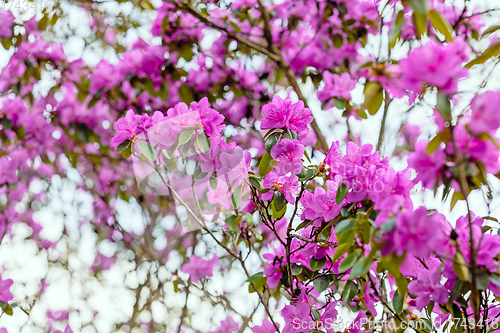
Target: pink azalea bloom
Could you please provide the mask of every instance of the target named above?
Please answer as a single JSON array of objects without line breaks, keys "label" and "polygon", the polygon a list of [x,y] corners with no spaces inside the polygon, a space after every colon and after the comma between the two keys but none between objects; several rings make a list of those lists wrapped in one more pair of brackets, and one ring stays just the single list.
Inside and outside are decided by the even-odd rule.
[{"label": "pink azalea bloom", "polygon": [[59,331],[60,330],[53,332],[56,333],[73,333],[73,331],[72,331],[70,326],[68,325],[67,325],[64,331],[65,332]]},{"label": "pink azalea bloom", "polygon": [[1,26],[0,27],[0,37],[6,38],[10,38],[12,35],[12,26],[14,22],[14,18],[13,14],[9,11],[6,11],[2,9],[0,9],[0,22],[2,22]]},{"label": "pink azalea bloom", "polygon": [[445,163],[446,156],[442,148],[438,147],[431,155],[426,152],[428,141],[426,140],[419,140],[415,146],[415,152],[410,153],[408,159],[408,165],[417,172],[416,178],[414,180],[415,185],[422,181],[422,186],[431,189],[433,188],[436,181],[436,179]]},{"label": "pink azalea bloom", "polygon": [[[255,333],[275,333],[276,331],[276,329],[270,320],[266,317],[266,319],[265,317],[261,326],[253,326],[252,328],[252,332]],[[279,328],[279,324],[277,324],[278,326]]]},{"label": "pink azalea bloom", "polygon": [[[477,217],[472,213],[471,217],[473,223],[472,227],[473,231],[473,237],[477,255],[476,264],[480,266],[484,266],[491,271],[496,271],[498,267],[498,263],[494,259],[500,252],[500,238],[496,235],[482,233],[481,228],[483,224],[483,220],[479,216]],[[462,216],[457,221],[455,230],[458,235],[457,242],[466,261],[466,262],[470,262],[470,233],[468,221],[468,216]]]},{"label": "pink azalea bloom", "polygon": [[413,211],[408,211],[403,213],[398,216],[395,229],[393,235],[394,248],[398,256],[402,256],[405,251],[413,255],[418,258],[423,258],[427,257],[442,243],[446,243],[447,237],[445,233],[442,217],[440,214],[434,214],[429,216],[425,207],[421,207]]},{"label": "pink azalea bloom", "polygon": [[12,294],[9,290],[13,283],[13,279],[5,279],[4,281],[0,275],[0,302],[7,303],[13,299],[13,295]]},{"label": "pink azalea bloom", "polygon": [[108,257],[100,253],[99,252],[96,256],[94,261],[91,267],[91,270],[95,272],[96,271],[102,271],[109,270],[114,263],[115,265],[115,259],[112,257]]},{"label": "pink azalea bloom", "polygon": [[213,277],[213,269],[217,262],[218,262],[219,258],[215,255],[209,260],[205,260],[197,257],[193,255],[187,263],[183,265],[181,271],[190,275],[191,281],[196,284],[202,277]]},{"label": "pink azalea bloom", "polygon": [[303,322],[308,322],[311,320],[309,304],[305,303],[300,303],[298,306],[286,305],[281,312],[286,324],[282,332],[283,333],[294,333],[299,332]]},{"label": "pink azalea bloom", "polygon": [[127,140],[131,140],[133,137],[139,133],[138,126],[141,120],[141,116],[135,115],[133,111],[129,110],[124,118],[121,118],[116,121],[113,126],[116,132],[115,136],[111,140],[113,147],[117,147],[123,142]]},{"label": "pink azalea bloom", "polygon": [[260,126],[262,130],[277,128],[287,128],[296,132],[300,132],[306,129],[308,124],[312,122],[313,118],[311,115],[311,110],[304,107],[304,103],[300,101],[292,104],[291,100],[283,100],[278,96],[274,96],[272,102],[263,106],[262,111],[264,118]]},{"label": "pink azalea bloom", "polygon": [[471,131],[477,134],[486,133],[495,134],[500,126],[500,114],[498,107],[500,104],[500,92],[496,91],[489,91],[478,95],[471,101],[471,109],[472,111],[471,115],[472,121],[468,124]]},{"label": "pink azalea bloom", "polygon": [[367,323],[366,317],[366,313],[365,312],[361,310],[356,317],[347,330],[351,333],[366,333],[367,331],[363,328],[363,323]]},{"label": "pink azalea bloom", "polygon": [[448,302],[449,296],[448,290],[440,283],[441,275],[439,271],[440,267],[439,265],[433,265],[430,270],[423,268],[419,268],[416,273],[417,277],[416,280],[411,281],[408,286],[408,290],[412,295],[417,296],[416,301],[416,308],[420,311],[429,304],[431,300],[440,304],[444,304]]},{"label": "pink azalea bloom", "polygon": [[324,311],[320,318],[320,320],[325,328],[326,328],[327,333],[333,333],[334,331],[332,325],[335,321],[338,315],[338,312],[335,307],[336,307],[336,302],[331,302],[326,306]]},{"label": "pink azalea bloom", "polygon": [[323,78],[325,85],[322,90],[317,92],[317,96],[319,100],[323,103],[334,97],[337,98],[343,98],[347,100],[351,100],[351,91],[356,87],[356,81],[352,79],[349,73],[343,73],[340,75],[333,74],[326,70],[323,74]]},{"label": "pink azalea bloom", "polygon": [[209,332],[212,333],[233,333],[239,330],[239,326],[231,317],[227,317],[226,320],[222,321],[219,328],[217,330]]},{"label": "pink azalea bloom", "polygon": [[400,60],[400,65],[402,74],[401,83],[405,89],[412,91],[415,96],[421,92],[424,84],[437,87],[448,95],[456,93],[459,80],[467,76],[467,70],[463,68],[462,64],[466,59],[459,53],[457,48],[452,42],[444,46],[435,42],[429,42],[424,45],[410,52],[406,58]]},{"label": "pink azalea bloom", "polygon": [[[264,177],[262,184],[264,188],[271,188],[277,190],[285,195],[286,200],[291,204],[295,204],[295,199],[299,192],[299,186],[298,177],[295,175],[283,176],[279,176],[273,171]],[[260,195],[262,200],[267,201],[272,199],[274,191],[269,191]]]},{"label": "pink azalea bloom", "polygon": [[18,182],[19,180],[18,176],[16,175],[16,171],[18,163],[16,161],[12,160],[5,156],[1,156],[3,157],[0,157],[0,185],[4,183],[8,183],[12,184]]},{"label": "pink azalea bloom", "polygon": [[271,155],[278,163],[275,168],[275,172],[279,175],[284,175],[290,172],[294,174],[299,174],[302,170],[302,159],[305,149],[303,145],[297,140],[290,140],[285,138],[279,141],[271,150]]},{"label": "pink azalea bloom", "polygon": [[278,284],[282,276],[281,266],[285,264],[284,257],[285,251],[283,247],[279,247],[281,248],[276,249],[275,253],[267,253],[262,256],[269,262],[266,268],[263,273],[264,276],[268,277],[267,281],[267,285],[271,288],[275,288]]}]

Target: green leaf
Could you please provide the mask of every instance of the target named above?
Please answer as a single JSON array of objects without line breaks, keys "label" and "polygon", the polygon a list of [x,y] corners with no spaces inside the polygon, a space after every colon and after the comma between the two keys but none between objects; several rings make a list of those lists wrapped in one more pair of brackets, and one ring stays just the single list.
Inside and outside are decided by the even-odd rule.
[{"label": "green leaf", "polygon": [[500,25],[493,25],[487,29],[482,33],[481,38],[483,38],[495,32],[500,29]]},{"label": "green leaf", "polygon": [[262,186],[259,180],[253,177],[249,177],[248,179],[251,185],[257,189],[257,190],[262,189]]},{"label": "green leaf", "polygon": [[328,276],[324,276],[324,275],[319,277],[313,281],[313,285],[316,292],[321,293],[329,287],[330,283]]},{"label": "green leaf", "polygon": [[275,190],[273,197],[273,207],[279,211],[283,210],[283,209],[286,205],[287,202],[283,193],[276,191]]},{"label": "green leaf", "polygon": [[353,219],[348,219],[341,221],[335,228],[335,233],[337,234],[344,233],[345,231],[353,229],[355,225],[355,220]]},{"label": "green leaf", "polygon": [[248,283],[254,282],[263,277],[263,272],[259,272],[257,273],[256,273],[250,277],[246,280],[244,281],[246,282],[250,282]]},{"label": "green leaf", "polygon": [[326,261],[326,257],[323,258],[318,260],[313,257],[312,257],[310,261],[310,264],[311,270],[316,271],[320,270],[324,266],[325,266],[327,259]]},{"label": "green leaf", "polygon": [[448,96],[441,91],[439,91],[437,97],[437,108],[439,112],[442,116],[445,121],[450,122],[452,118],[451,113],[451,104]]},{"label": "green leaf", "polygon": [[[263,289],[266,283],[267,279],[267,277],[262,277],[254,281],[253,282],[253,283],[259,291],[263,291]],[[253,287],[252,283],[250,283],[248,289],[249,292],[252,293],[256,292],[254,288]]]},{"label": "green leaf", "polygon": [[408,0],[408,4],[413,10],[414,11],[421,14],[426,14],[428,10],[429,6],[428,0]]},{"label": "green leaf", "polygon": [[336,204],[339,205],[341,204],[347,194],[348,188],[342,181],[339,186],[336,193]]},{"label": "green leaf", "polygon": [[197,133],[197,135],[195,145],[200,149],[201,153],[206,154],[208,154],[210,151],[210,143],[207,137],[204,133]]},{"label": "green leaf", "polygon": [[371,115],[375,115],[380,108],[383,102],[384,96],[384,92],[382,87],[379,82],[374,82],[368,81],[365,85],[364,91],[365,99],[363,104],[363,108],[367,110]]},{"label": "green leaf", "polygon": [[453,31],[452,27],[448,21],[440,15],[437,11],[433,10],[431,10],[429,14],[431,22],[435,29],[445,36],[448,41],[453,41],[452,31]]},{"label": "green leaf", "polygon": [[457,298],[465,282],[459,279],[455,279],[450,293],[450,297],[449,301],[451,305]]},{"label": "green leaf", "polygon": [[267,152],[270,154],[272,147],[274,147],[277,143],[281,135],[280,133],[276,132],[271,134],[270,134],[265,141],[264,145]]},{"label": "green leaf", "polygon": [[298,181],[301,182],[307,181],[313,178],[314,178],[314,176],[317,172],[317,170],[315,169],[307,169],[304,173],[304,168],[303,171],[298,176]]},{"label": "green leaf", "polygon": [[302,266],[300,266],[296,264],[291,264],[291,269],[293,277],[294,276],[296,276],[302,273],[303,270]]},{"label": "green leaf", "polygon": [[3,118],[2,121],[2,128],[3,130],[7,130],[11,128],[12,126],[12,122],[11,120],[7,118]]},{"label": "green leaf", "polygon": [[192,137],[194,132],[194,128],[192,127],[184,129],[184,130],[179,136],[179,144],[186,144]]},{"label": "green leaf", "polygon": [[139,149],[148,159],[153,161],[156,160],[156,151],[146,142],[140,141],[142,142],[137,142],[136,144]]},{"label": "green leaf", "polygon": [[459,200],[463,200],[463,196],[461,192],[457,192],[455,191],[452,197],[452,199],[450,203],[450,212],[451,212],[458,201]]},{"label": "green leaf", "polygon": [[123,142],[116,148],[116,152],[121,152],[126,149],[130,145],[131,141],[129,140],[127,140]]},{"label": "green leaf", "polygon": [[215,190],[218,186],[218,179],[215,173],[212,173],[209,180],[210,187]]},{"label": "green leaf", "polygon": [[242,196],[243,183],[242,183],[235,188],[231,196],[231,202],[233,206],[234,209],[238,209],[240,205]]},{"label": "green leaf", "polygon": [[189,87],[185,85],[181,85],[179,89],[179,96],[183,102],[189,105],[194,99],[192,91]]},{"label": "green leaf", "polygon": [[100,97],[96,96],[93,96],[93,97],[90,101],[87,107],[90,108],[92,107],[99,101]]},{"label": "green leaf", "polygon": [[125,149],[121,151],[122,156],[125,158],[127,158],[131,157],[132,153],[132,145],[128,145]]},{"label": "green leaf", "polygon": [[404,21],[404,13],[403,11],[399,11],[397,15],[395,20],[393,21],[391,25],[391,29],[389,37],[389,46],[390,48],[394,48],[398,39],[400,38]]},{"label": "green leaf", "polygon": [[359,257],[355,254],[357,253],[350,253],[348,256],[342,263],[339,267],[339,271],[342,272],[346,271],[354,266],[358,258]]},{"label": "green leaf", "polygon": [[442,142],[447,142],[447,136],[446,129],[437,134],[429,143],[427,146],[426,150],[427,154],[431,154],[435,152]]},{"label": "green leaf", "polygon": [[408,282],[406,278],[401,274],[397,277],[395,277],[396,284],[398,288],[398,291],[399,295],[404,296],[407,294],[408,289]]},{"label": "green leaf", "polygon": [[398,292],[395,292],[394,294],[393,301],[393,305],[394,309],[397,314],[401,314],[402,312],[405,299],[405,297],[400,295]]},{"label": "green leaf", "polygon": [[259,166],[259,175],[263,177],[269,173],[273,170],[277,163],[271,156],[267,151],[261,159]]},{"label": "green leaf", "polygon": [[480,55],[465,65],[466,68],[470,68],[475,65],[484,63],[491,58],[494,57],[498,56],[500,53],[500,43],[496,43],[487,49]]},{"label": "green leaf", "polygon": [[351,271],[349,279],[353,279],[356,277],[366,275],[369,271],[371,267],[372,261],[367,257],[363,257],[362,259],[358,261]]},{"label": "green leaf", "polygon": [[464,258],[461,254],[457,252],[454,257],[453,264],[453,268],[458,278],[463,281],[467,282],[469,279],[469,270],[467,266],[466,262]]},{"label": "green leaf", "polygon": [[413,15],[413,22],[417,32],[417,38],[420,39],[420,35],[421,36],[426,32],[427,26],[427,15],[422,13],[414,12]]},{"label": "green leaf", "polygon": [[228,227],[229,227],[230,231],[235,232],[235,233],[239,231],[239,223],[241,222],[242,218],[242,216],[237,216],[233,215],[226,218],[225,222]]},{"label": "green leaf", "polygon": [[351,302],[357,294],[359,291],[358,285],[352,281],[347,281],[344,287],[342,296],[343,298],[343,302],[347,304]]},{"label": "green leaf", "polygon": [[275,203],[273,199],[271,206],[272,206],[272,218],[276,220],[279,219],[280,219],[284,216],[286,212],[287,207],[285,204],[284,207],[280,210],[279,210],[275,207]]},{"label": "green leaf", "polygon": [[339,34],[335,34],[333,37],[333,44],[335,47],[336,48],[341,48],[344,42],[344,38],[343,36]]}]

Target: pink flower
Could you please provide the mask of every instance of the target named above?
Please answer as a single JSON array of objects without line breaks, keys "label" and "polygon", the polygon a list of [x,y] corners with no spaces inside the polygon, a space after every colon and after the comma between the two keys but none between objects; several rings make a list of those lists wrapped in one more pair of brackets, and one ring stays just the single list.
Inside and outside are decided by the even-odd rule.
[{"label": "pink flower", "polygon": [[209,332],[212,333],[233,333],[239,330],[239,326],[231,317],[227,317],[226,320],[222,321],[219,328],[217,330]]},{"label": "pink flower", "polygon": [[267,253],[263,255],[264,259],[265,259],[269,262],[266,268],[263,273],[264,276],[268,277],[267,282],[268,287],[275,288],[279,283],[282,276],[281,265],[282,267],[285,252],[283,247],[279,247],[275,253]]},{"label": "pink flower", "polygon": [[311,115],[311,110],[304,107],[304,103],[300,101],[293,104],[290,100],[283,100],[278,96],[274,96],[272,102],[263,106],[262,111],[264,118],[260,126],[262,130],[277,128],[287,128],[296,132],[300,132],[306,129],[308,124],[312,122],[313,118]]},{"label": "pink flower", "polygon": [[12,160],[5,156],[1,156],[3,157],[0,157],[0,185],[4,183],[8,183],[12,184],[18,182],[19,180],[18,176],[16,175],[16,171],[18,163],[16,161]]},{"label": "pink flower", "polygon": [[472,100],[471,105],[472,114],[471,115],[472,120],[469,124],[470,130],[476,134],[486,133],[495,134],[500,126],[500,113],[498,109],[500,102],[500,92],[496,91],[489,91],[482,94],[478,95]]},{"label": "pink flower", "polygon": [[[262,183],[264,188],[271,188],[277,190],[285,195],[286,200],[291,204],[295,204],[295,199],[299,192],[299,184],[297,175],[282,176],[278,176],[274,171],[267,174],[264,178]],[[270,191],[265,193],[261,194],[261,199],[265,201],[271,200],[275,191]]]},{"label": "pink flower", "polygon": [[91,270],[95,272],[98,271],[102,271],[109,270],[114,263],[115,265],[115,259],[112,257],[108,257],[100,253],[99,252],[96,256],[94,261],[91,267]]},{"label": "pink flower", "polygon": [[301,331],[302,325],[300,325],[304,322],[308,322],[311,320],[310,313],[310,309],[308,303],[300,303],[298,306],[286,305],[281,312],[286,324],[282,332],[283,333],[293,333]]},{"label": "pink flower", "polygon": [[[268,318],[264,318],[263,322],[261,326],[253,326],[252,328],[252,332],[255,333],[275,333],[276,331],[276,329],[272,323]],[[278,326],[279,328],[279,324],[277,324]]]},{"label": "pink flower", "polygon": [[[439,263],[434,263],[429,270],[425,268],[418,268],[416,274],[417,278],[409,283],[408,290],[412,295],[417,296],[416,301],[416,308],[420,311],[429,304],[431,300],[440,304],[444,304],[448,302],[449,297],[448,290],[440,283],[441,275],[439,271],[440,267]],[[440,260],[434,259],[438,262]]]},{"label": "pink flower", "polygon": [[12,35],[12,26],[14,22],[14,17],[10,11],[5,11],[2,9],[0,9],[0,22],[3,22],[2,23],[0,27],[0,37],[6,38],[10,38]]},{"label": "pink flower", "polygon": [[65,332],[59,331],[60,330],[53,332],[56,333],[73,333],[73,332],[70,326],[68,325],[67,325],[64,331]]},{"label": "pink flower", "polygon": [[304,146],[297,140],[290,140],[285,138],[279,141],[271,150],[271,155],[278,163],[275,168],[275,172],[279,175],[284,175],[291,171],[294,174],[299,174],[302,170],[302,162],[301,160],[305,150]]},{"label": "pink flower", "polygon": [[323,73],[323,78],[325,85],[323,89],[317,93],[318,100],[323,103],[327,101],[333,97],[339,98],[343,98],[347,100],[351,100],[351,91],[356,87],[356,82],[351,77],[349,73],[342,73],[342,75],[331,74],[328,70]]},{"label": "pink flower", "polygon": [[410,52],[408,56],[400,61],[401,73],[402,71],[401,83],[405,89],[412,91],[415,96],[421,92],[424,84],[437,87],[447,94],[452,94],[456,93],[459,79],[463,78],[467,76],[467,70],[462,68],[462,63],[466,60],[458,51],[457,47],[452,42],[444,46],[435,42],[428,42],[428,43]]},{"label": "pink flower", "polygon": [[5,279],[4,281],[0,275],[0,302],[7,303],[13,299],[13,295],[12,294],[9,290],[13,283],[13,279]]},{"label": "pink flower", "polygon": [[429,216],[425,207],[421,207],[413,211],[408,211],[403,213],[398,216],[394,232],[392,236],[395,250],[398,256],[402,256],[405,251],[413,255],[418,258],[424,258],[429,256],[436,249],[446,243],[447,239],[445,232],[442,215],[438,214],[433,214]]},{"label": "pink flower", "polygon": [[190,275],[191,281],[196,284],[203,277],[209,277],[213,276],[213,269],[217,262],[218,262],[219,258],[215,255],[209,260],[205,260],[197,257],[193,255],[187,263],[183,265],[181,271]]},{"label": "pink flower", "polygon": [[426,150],[428,144],[428,140],[419,140],[415,146],[415,152],[409,154],[408,161],[408,165],[416,171],[417,173],[414,183],[417,184],[421,181],[423,187],[433,189],[436,179],[445,163],[446,156],[442,148],[438,147],[432,154],[427,154]]},{"label": "pink flower", "polygon": [[141,120],[141,116],[135,115],[133,111],[129,110],[124,118],[121,118],[115,122],[113,127],[116,131],[115,135],[111,140],[113,147],[117,147],[123,142],[127,140],[131,140],[133,137],[139,133],[138,126]]}]

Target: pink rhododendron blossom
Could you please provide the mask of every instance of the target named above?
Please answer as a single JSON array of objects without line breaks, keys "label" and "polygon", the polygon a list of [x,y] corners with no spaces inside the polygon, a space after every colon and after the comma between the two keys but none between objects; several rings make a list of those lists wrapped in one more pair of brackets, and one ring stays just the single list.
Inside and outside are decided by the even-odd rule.
[{"label": "pink rhododendron blossom", "polygon": [[476,134],[486,133],[494,135],[500,126],[500,112],[497,107],[500,105],[500,92],[496,91],[490,91],[475,96],[471,103],[471,121],[469,125],[470,130]]},{"label": "pink rhododendron blossom", "polygon": [[422,181],[422,186],[431,189],[433,188],[439,174],[446,162],[445,160],[446,156],[442,148],[438,147],[433,153],[429,154],[427,152],[428,140],[419,140],[415,146],[415,152],[411,153],[408,158],[408,165],[412,168],[417,171],[417,175],[414,181],[415,185]]},{"label": "pink rhododendron blossom", "polygon": [[318,91],[317,95],[319,100],[323,103],[327,101],[333,97],[338,98],[343,98],[347,100],[351,100],[351,91],[356,87],[356,82],[351,77],[349,73],[343,73],[340,75],[333,74],[326,70],[323,74],[323,78],[325,85],[322,90]]},{"label": "pink rhododendron blossom", "polygon": [[9,289],[13,284],[13,280],[11,279],[3,279],[0,275],[0,302],[7,303],[13,299],[13,296]]},{"label": "pink rhododendron blossom", "polygon": [[416,308],[420,311],[429,304],[431,300],[439,304],[444,304],[448,302],[449,296],[448,290],[440,283],[441,279],[439,260],[435,259],[439,262],[431,266],[431,269],[421,268],[417,269],[416,275],[417,279],[410,282],[408,286],[408,290],[412,295],[416,296]]},{"label": "pink rhododendron blossom", "polygon": [[185,273],[190,274],[191,282],[195,283],[199,282],[202,277],[212,277],[213,273],[213,269],[219,260],[219,259],[215,254],[210,260],[206,260],[195,256],[191,256],[189,261],[183,265],[181,271]]},{"label": "pink rhododendron blossom", "polygon": [[0,9],[0,22],[2,22],[2,24],[0,28],[0,37],[7,38],[11,37],[12,35],[12,27],[14,19],[14,15],[9,11],[5,11],[4,9]]},{"label": "pink rhododendron blossom", "polygon": [[445,234],[445,226],[443,222],[443,216],[436,213],[429,216],[425,207],[421,207],[413,211],[408,211],[403,213],[398,216],[392,239],[395,251],[398,256],[402,256],[405,251],[413,255],[418,258],[426,258],[436,249],[445,244],[447,237]]},{"label": "pink rhododendron blossom", "polygon": [[302,331],[300,330],[302,322],[308,322],[311,320],[309,304],[305,303],[301,303],[296,306],[290,305],[286,305],[281,312],[286,324],[282,332],[285,333],[293,333]]},{"label": "pink rhododendron blossom", "polygon": [[[252,332],[255,333],[274,333],[276,332],[276,328],[275,327],[270,320],[267,317],[263,319],[262,325],[258,326],[253,326],[252,328]],[[279,328],[279,324],[277,322],[277,324]]]},{"label": "pink rhododendron blossom", "polygon": [[272,158],[278,162],[275,168],[276,173],[279,175],[284,175],[290,172],[294,174],[299,174],[302,170],[302,159],[305,149],[303,145],[297,140],[290,140],[285,138],[276,143],[271,150],[271,154]]},{"label": "pink rhododendron blossom", "polygon": [[272,102],[263,106],[262,111],[264,118],[260,126],[262,130],[277,128],[287,128],[296,131],[297,133],[306,129],[308,124],[312,122],[313,118],[309,109],[304,107],[304,103],[300,101],[292,104],[291,100],[283,100],[278,96],[274,96]]},{"label": "pink rhododendron blossom", "polygon": [[230,317],[228,317],[223,321],[222,321],[218,329],[214,331],[209,332],[211,333],[233,333],[239,329],[239,325]]},{"label": "pink rhododendron blossom", "polygon": [[413,92],[414,95],[421,93],[424,84],[437,87],[447,94],[452,94],[456,93],[459,80],[467,76],[467,70],[462,68],[462,63],[466,60],[464,56],[460,55],[457,48],[453,43],[449,43],[446,47],[434,42],[429,42],[424,45],[410,52],[407,57],[400,61],[402,75],[401,80],[403,87]]},{"label": "pink rhododendron blossom", "polygon": [[[271,188],[280,192],[284,194],[287,201],[291,204],[295,204],[295,199],[299,192],[299,186],[298,177],[295,175],[279,176],[273,171],[264,177],[262,184],[264,188]],[[273,198],[274,191],[269,191],[261,194],[261,199],[267,201]]]}]

